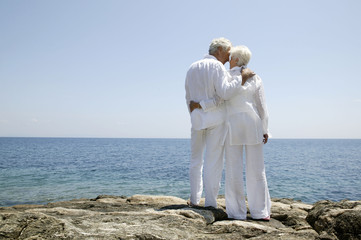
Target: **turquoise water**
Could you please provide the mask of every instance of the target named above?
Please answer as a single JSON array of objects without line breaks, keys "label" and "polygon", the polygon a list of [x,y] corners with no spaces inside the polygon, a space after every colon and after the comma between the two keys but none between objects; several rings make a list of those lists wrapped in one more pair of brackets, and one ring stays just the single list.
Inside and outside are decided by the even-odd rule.
[{"label": "turquoise water", "polygon": [[[190,139],[112,139],[58,138],[0,138],[0,206],[9,206],[17,204],[42,204],[53,201],[68,200],[76,198],[93,198],[102,194],[131,196],[137,194],[171,195],[187,199],[189,194],[188,170],[190,150]],[[271,197],[283,197],[294,198],[309,203],[313,203],[319,200],[328,199],[336,201],[344,199],[361,200],[361,140],[337,140],[271,139],[265,147],[265,157],[266,171]],[[224,195],[224,179],[219,193]]]}]

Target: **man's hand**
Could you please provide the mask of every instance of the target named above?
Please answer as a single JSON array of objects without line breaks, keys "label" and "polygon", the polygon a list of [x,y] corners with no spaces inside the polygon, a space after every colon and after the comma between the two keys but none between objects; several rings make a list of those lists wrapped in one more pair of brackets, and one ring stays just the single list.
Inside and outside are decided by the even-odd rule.
[{"label": "man's hand", "polygon": [[200,104],[198,102],[190,101],[189,108],[190,106],[190,112],[194,111],[192,110],[199,108],[197,109],[201,109],[202,108]]},{"label": "man's hand", "polygon": [[263,137],[264,137],[263,142],[265,145],[268,141],[268,134],[264,134]]},{"label": "man's hand", "polygon": [[243,68],[241,73],[242,77],[242,85],[244,85],[247,80],[255,75],[255,73],[248,68]]}]

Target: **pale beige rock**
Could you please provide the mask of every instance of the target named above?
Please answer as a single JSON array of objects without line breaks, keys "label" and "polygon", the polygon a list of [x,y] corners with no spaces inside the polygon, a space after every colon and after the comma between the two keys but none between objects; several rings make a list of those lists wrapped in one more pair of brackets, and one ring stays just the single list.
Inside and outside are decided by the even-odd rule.
[{"label": "pale beige rock", "polygon": [[128,199],[127,200],[129,203],[134,204],[187,204],[187,201],[183,199],[171,196],[167,196],[149,195],[134,195]]},{"label": "pale beige rock", "polygon": [[302,202],[298,202],[290,204],[290,207],[293,209],[300,209],[308,212],[309,211],[312,209],[313,205],[309,204],[301,203]]},{"label": "pale beige rock", "polygon": [[[157,196],[135,195],[129,198],[125,197],[109,196],[104,195],[93,199],[80,199],[69,201],[52,203],[45,205],[26,205],[0,208],[0,239],[74,239],[78,240],[89,239],[202,239],[265,239],[269,240],[278,239],[292,240],[297,239],[329,239],[336,236],[324,231],[319,234],[305,220],[311,205],[305,204],[287,199],[274,199],[272,203],[272,219],[268,222],[254,221],[250,219],[245,221],[233,220],[228,220],[224,208],[225,202],[224,198],[218,199],[218,208],[190,207],[186,204],[187,200],[169,196]],[[327,221],[331,221],[335,211],[340,211],[340,207],[328,210],[330,214]],[[354,215],[343,215],[347,220]],[[358,204],[353,204],[355,209],[359,209]]]},{"label": "pale beige rock", "polygon": [[260,224],[257,222],[242,221],[238,220],[234,220],[232,221],[219,221],[213,224],[213,226],[223,226],[234,227],[243,228],[252,231],[261,231],[264,233],[269,233],[275,231],[279,231],[275,228],[271,227]]},{"label": "pale beige rock", "polygon": [[272,202],[271,209],[271,211],[272,213],[277,212],[289,211],[291,210],[291,206],[289,204],[285,204],[280,202]]}]

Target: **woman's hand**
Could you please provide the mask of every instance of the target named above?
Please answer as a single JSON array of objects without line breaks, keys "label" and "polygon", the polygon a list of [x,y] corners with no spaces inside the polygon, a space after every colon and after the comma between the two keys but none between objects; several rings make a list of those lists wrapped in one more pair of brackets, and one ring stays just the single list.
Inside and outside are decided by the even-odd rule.
[{"label": "woman's hand", "polygon": [[268,141],[268,134],[264,134],[263,137],[264,137],[263,142],[265,145]]},{"label": "woman's hand", "polygon": [[190,106],[190,112],[191,112],[195,109],[199,109],[197,108],[201,109],[202,108],[200,104],[198,102],[190,101],[189,108]]}]

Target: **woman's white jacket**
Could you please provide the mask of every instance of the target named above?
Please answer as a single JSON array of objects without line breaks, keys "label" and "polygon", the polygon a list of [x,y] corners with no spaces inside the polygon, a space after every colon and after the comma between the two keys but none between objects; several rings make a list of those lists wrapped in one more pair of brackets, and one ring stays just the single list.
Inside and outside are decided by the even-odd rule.
[{"label": "woman's white jacket", "polygon": [[[268,125],[268,112],[266,104],[263,84],[261,79],[257,74],[251,78],[247,80],[243,86],[239,87],[238,92],[230,99],[225,102],[227,111],[226,122],[226,128],[225,137],[229,138],[231,145],[252,145],[262,143],[264,134],[269,134]],[[231,76],[240,75],[241,67],[235,67],[230,70]]]}]

